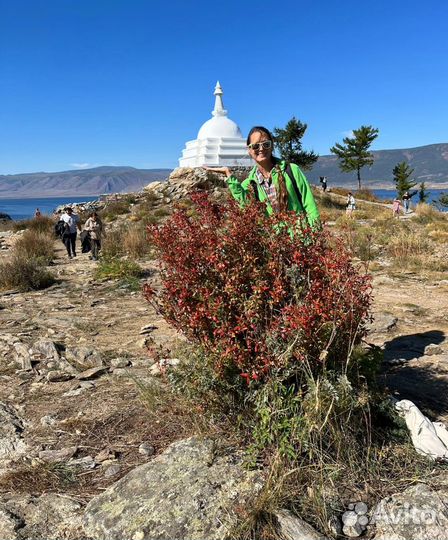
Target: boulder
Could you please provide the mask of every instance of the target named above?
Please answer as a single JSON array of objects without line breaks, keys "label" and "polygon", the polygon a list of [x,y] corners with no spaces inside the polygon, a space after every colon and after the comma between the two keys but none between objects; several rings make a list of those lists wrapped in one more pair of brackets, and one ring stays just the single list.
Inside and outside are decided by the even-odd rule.
[{"label": "boulder", "polygon": [[71,363],[82,369],[87,369],[95,367],[99,367],[104,365],[103,359],[101,353],[100,353],[94,349],[86,347],[71,347],[66,349],[65,355],[67,360]]},{"label": "boulder", "polygon": [[42,539],[51,540],[59,540],[63,538],[69,538],[81,540],[86,540],[82,533],[81,524],[82,508],[80,503],[66,496],[49,493],[36,497],[28,495],[15,495],[0,503],[0,538],[6,540],[24,540],[29,539],[38,540]]},{"label": "boulder", "polygon": [[0,401],[0,459],[12,458],[26,450],[26,446],[22,438],[22,433],[24,428],[23,423],[14,408]]},{"label": "boulder", "polygon": [[250,506],[251,502],[259,493],[264,483],[260,472],[244,470],[241,456],[219,451],[211,440],[202,440],[194,437],[174,443],[164,452],[148,463],[136,468],[101,494],[90,501],[84,515],[84,529],[87,535],[99,540],[120,540],[124,538],[144,540],[155,539],[162,540],[187,538],[191,540],[210,538],[217,540],[226,538],[236,521],[238,509]]},{"label": "boulder", "polygon": [[375,540],[446,540],[448,523],[448,493],[446,489],[436,492],[424,484],[417,484],[400,493],[391,496],[382,500],[374,510],[371,521],[376,527]]},{"label": "boulder", "polygon": [[281,508],[275,515],[277,519],[279,527],[279,532],[282,538],[286,540],[328,540],[328,537],[320,534],[310,525],[300,518],[294,515],[287,510]]}]

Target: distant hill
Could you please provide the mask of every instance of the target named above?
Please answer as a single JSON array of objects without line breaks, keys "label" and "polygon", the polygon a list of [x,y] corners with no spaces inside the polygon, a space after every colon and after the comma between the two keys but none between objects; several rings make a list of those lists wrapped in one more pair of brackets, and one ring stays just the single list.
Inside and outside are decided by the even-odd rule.
[{"label": "distant hill", "polygon": [[[407,149],[372,151],[375,159],[372,168],[365,167],[361,172],[361,179],[365,186],[382,188],[383,187],[394,187],[392,171],[395,165],[402,161],[406,161],[410,167],[415,169],[412,176],[416,182],[426,182],[427,186],[435,188],[444,183],[448,187],[448,143],[442,143]],[[357,187],[356,172],[350,173],[344,173],[340,171],[336,155],[320,156],[312,170],[305,173],[312,183],[318,183],[319,176],[328,176],[329,185],[345,185],[349,187]]]},{"label": "distant hill", "polygon": [[43,172],[12,175],[0,175],[0,198],[30,197],[91,196],[106,193],[116,193],[137,191],[151,182],[166,179],[169,175],[172,169],[138,169],[130,167],[120,167],[105,166],[96,168],[50,173]]}]

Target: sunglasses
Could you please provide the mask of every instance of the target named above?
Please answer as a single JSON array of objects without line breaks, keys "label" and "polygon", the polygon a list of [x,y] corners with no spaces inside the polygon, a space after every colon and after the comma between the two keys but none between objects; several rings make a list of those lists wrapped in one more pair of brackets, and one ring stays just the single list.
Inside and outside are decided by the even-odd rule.
[{"label": "sunglasses", "polygon": [[248,148],[253,149],[251,150],[257,151],[262,148],[267,150],[272,148],[272,141],[268,140],[266,140],[259,143],[253,143],[248,145]]}]

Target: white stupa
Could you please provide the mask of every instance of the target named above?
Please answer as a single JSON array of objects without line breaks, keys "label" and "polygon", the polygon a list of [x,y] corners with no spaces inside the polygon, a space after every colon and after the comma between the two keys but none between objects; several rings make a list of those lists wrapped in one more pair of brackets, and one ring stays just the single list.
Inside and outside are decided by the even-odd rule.
[{"label": "white stupa", "polygon": [[250,167],[252,163],[247,151],[246,143],[237,124],[228,118],[227,112],[224,108],[222,98],[223,92],[218,80],[214,91],[215,99],[215,106],[212,112],[212,118],[205,122],[199,130],[196,140],[188,141],[179,161],[180,167],[199,167],[204,165],[211,166],[239,166]]}]

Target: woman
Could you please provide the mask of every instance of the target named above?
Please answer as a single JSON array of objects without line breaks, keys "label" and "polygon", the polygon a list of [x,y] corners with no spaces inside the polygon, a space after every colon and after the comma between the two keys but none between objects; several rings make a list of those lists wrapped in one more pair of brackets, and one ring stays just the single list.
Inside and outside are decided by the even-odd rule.
[{"label": "woman", "polygon": [[103,230],[103,226],[101,221],[96,212],[93,212],[87,220],[84,226],[84,230],[89,232],[91,243],[91,250],[92,254],[91,259],[96,261],[98,258],[98,253],[101,248],[101,238]]},{"label": "woman", "polygon": [[298,214],[305,214],[309,224],[313,226],[319,222],[319,213],[311,189],[304,175],[296,164],[289,164],[273,156],[273,138],[269,130],[261,126],[255,126],[250,131],[246,142],[249,154],[255,162],[255,166],[251,171],[247,179],[241,182],[233,175],[228,167],[205,168],[212,171],[224,173],[227,177],[227,183],[234,198],[242,204],[245,204],[249,197],[254,195],[257,200],[265,203],[269,216],[274,212],[294,211]]},{"label": "woman", "polygon": [[349,218],[353,218],[353,213],[356,208],[356,202],[352,192],[349,192],[347,196],[346,210],[346,214]]}]

